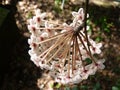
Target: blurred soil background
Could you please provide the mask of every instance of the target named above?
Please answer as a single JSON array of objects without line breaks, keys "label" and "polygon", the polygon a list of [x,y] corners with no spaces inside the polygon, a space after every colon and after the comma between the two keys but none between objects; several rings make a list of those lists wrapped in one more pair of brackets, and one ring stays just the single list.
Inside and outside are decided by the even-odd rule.
[{"label": "blurred soil background", "polygon": [[[0,26],[0,39],[1,37],[0,45],[1,43],[0,49],[2,54],[1,55],[2,58],[0,60],[1,64],[0,69],[1,74],[0,77],[0,90],[49,90],[51,89],[47,89],[47,84],[52,81],[51,79],[44,70],[42,70],[38,67],[36,67],[30,59],[30,57],[28,54],[29,46],[27,42],[28,37],[29,38],[30,34],[27,29],[28,19],[32,17],[34,14],[34,10],[38,8],[40,8],[42,12],[46,12],[48,16],[47,19],[51,20],[55,22],[61,23],[65,22],[69,24],[72,22],[72,18],[71,11],[77,11],[80,7],[84,8],[85,4],[84,0],[65,0],[65,3],[63,9],[60,8],[62,0],[0,0],[0,8],[5,8],[5,10],[7,10],[12,14],[8,14],[7,18],[3,19],[6,20]],[[95,76],[90,76],[89,79],[82,82],[78,85],[80,89],[81,90],[120,90],[120,0],[90,0],[88,14],[89,12],[89,16],[88,25],[90,26],[90,30],[89,31],[92,35],[91,37],[98,42],[102,42],[103,43],[102,52],[103,52],[100,56],[101,58],[105,58],[106,62],[105,63],[106,68],[102,71],[98,71]]]}]

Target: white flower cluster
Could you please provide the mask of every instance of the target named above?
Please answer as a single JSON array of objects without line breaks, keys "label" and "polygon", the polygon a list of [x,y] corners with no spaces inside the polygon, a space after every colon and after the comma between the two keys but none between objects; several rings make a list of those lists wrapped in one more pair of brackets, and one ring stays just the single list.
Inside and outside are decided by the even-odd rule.
[{"label": "white flower cluster", "polygon": [[[100,54],[101,52],[102,43],[97,43],[91,39],[89,35],[86,36],[84,26],[84,13],[83,8],[80,8],[78,12],[72,12],[72,14],[74,17],[74,18],[73,22],[69,25],[65,23],[62,25],[53,24],[50,22],[44,19],[46,14],[45,13],[41,13],[40,10],[36,10],[35,13],[36,14],[33,18],[29,20],[30,22],[28,26],[29,31],[31,34],[30,39],[28,39],[28,43],[29,43],[31,49],[29,51],[30,57],[31,55],[31,59],[39,68],[50,70],[49,74],[56,79],[55,80],[55,81],[63,84],[78,83],[85,79],[87,79],[89,75],[94,75],[97,70],[100,69],[104,69],[105,66],[103,64],[105,60],[104,59],[98,60],[94,57],[94,54]],[[91,63],[87,63],[87,59],[91,60]]]}]

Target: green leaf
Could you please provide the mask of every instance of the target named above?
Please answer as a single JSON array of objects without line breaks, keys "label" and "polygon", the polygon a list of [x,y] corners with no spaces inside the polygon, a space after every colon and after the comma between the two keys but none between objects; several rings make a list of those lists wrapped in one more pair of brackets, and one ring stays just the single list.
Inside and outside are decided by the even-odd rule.
[{"label": "green leaf", "polygon": [[33,17],[33,15],[31,11],[29,11],[27,15],[27,19],[29,19]]},{"label": "green leaf", "polygon": [[60,88],[61,86],[61,84],[59,83],[54,87],[56,88]]},{"label": "green leaf", "polygon": [[120,88],[116,87],[117,86],[113,86],[112,89],[113,90],[120,90]]},{"label": "green leaf", "polygon": [[95,86],[94,85],[93,90],[100,90],[100,83],[98,81]]},{"label": "green leaf", "polygon": [[96,37],[95,41],[98,42],[99,42],[103,39],[99,36],[97,37]]},{"label": "green leaf", "polygon": [[91,64],[92,62],[93,61],[89,58],[87,58],[84,60],[88,63],[86,64]]},{"label": "green leaf", "polygon": [[54,88],[54,87],[53,83],[50,83],[50,87],[53,88]]},{"label": "green leaf", "polygon": [[65,87],[64,90],[71,90],[70,87]]},{"label": "green leaf", "polygon": [[[116,83],[116,85],[120,90],[120,79],[118,79]],[[119,67],[118,66],[118,68],[119,68]]]},{"label": "green leaf", "polygon": [[81,87],[80,85],[80,90],[88,90],[88,86],[84,85],[82,85]]},{"label": "green leaf", "polygon": [[0,27],[1,27],[3,22],[7,16],[9,12],[9,10],[4,8],[0,7]]},{"label": "green leaf", "polygon": [[54,3],[55,6],[58,7],[61,5],[61,0],[55,0]]},{"label": "green leaf", "polygon": [[110,31],[110,29],[109,28],[105,28],[104,31],[106,31],[108,34]]},{"label": "green leaf", "polygon": [[74,90],[79,90],[79,87],[77,86],[75,86],[71,89]]}]

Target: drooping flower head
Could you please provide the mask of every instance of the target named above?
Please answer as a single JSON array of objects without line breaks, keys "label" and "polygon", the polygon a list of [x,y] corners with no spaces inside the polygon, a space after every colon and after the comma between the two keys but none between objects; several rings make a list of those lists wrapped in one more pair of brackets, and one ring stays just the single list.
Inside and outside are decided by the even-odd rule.
[{"label": "drooping flower head", "polygon": [[[28,28],[31,34],[30,38],[28,41],[29,45],[30,43],[30,48],[29,53],[31,57],[31,60],[38,66],[43,69],[47,69],[51,72],[48,73],[54,78],[55,78],[55,81],[63,84],[78,83],[79,83],[83,80],[87,79],[89,75],[94,75],[97,70],[100,69],[104,69],[104,64],[103,66],[104,60],[105,59],[101,59],[99,60],[94,57],[94,54],[100,54],[101,52],[102,43],[97,43],[91,39],[89,35],[86,37],[84,26],[84,12],[83,8],[81,8],[77,11],[79,12],[72,12],[73,18],[74,16],[73,22],[69,25],[65,23],[61,25],[53,24],[51,22],[44,19],[45,15],[45,13],[41,13],[39,9],[38,11],[37,9],[36,14],[31,20],[30,18],[30,23],[28,26]],[[90,60],[90,63],[88,63],[88,60]]]}]

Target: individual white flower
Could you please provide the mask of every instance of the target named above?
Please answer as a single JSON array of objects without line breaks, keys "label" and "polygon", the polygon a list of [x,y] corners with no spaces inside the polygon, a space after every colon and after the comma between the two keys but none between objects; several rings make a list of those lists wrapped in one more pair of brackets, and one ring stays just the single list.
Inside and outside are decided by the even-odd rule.
[{"label": "individual white flower", "polygon": [[45,23],[46,32],[47,31],[49,35],[50,36],[54,35],[55,31],[53,29],[52,31],[53,25],[54,24],[49,24],[47,20]]},{"label": "individual white flower", "polygon": [[37,55],[41,54],[40,53],[38,47],[39,49],[39,46],[36,42],[34,35],[32,39],[32,34],[30,39],[28,39],[28,42],[31,49],[30,51],[29,49],[29,54],[32,55],[33,53]]},{"label": "individual white flower", "polygon": [[45,39],[44,37],[40,36],[38,37],[36,37],[36,43],[38,44]]},{"label": "individual white flower", "polygon": [[29,24],[31,25],[35,25],[36,23],[33,19],[29,19]]},{"label": "individual white flower", "polygon": [[49,36],[47,32],[43,32],[41,35],[41,37],[46,38]]},{"label": "individual white flower", "polygon": [[95,41],[91,40],[91,45],[93,46],[90,46],[90,47],[92,54],[100,54],[101,52],[102,43],[96,43]]},{"label": "individual white flower", "polygon": [[42,32],[44,33],[40,33],[42,34],[36,37],[36,43],[38,44],[42,41],[49,37],[49,36],[47,32]]},{"label": "individual white flower", "polygon": [[31,57],[31,59],[36,66],[39,67],[39,63],[40,59],[35,55],[37,54],[33,54]]},{"label": "individual white flower", "polygon": [[29,29],[31,33],[35,33],[36,31],[36,27],[33,25],[28,25],[28,31]]},{"label": "individual white flower", "polygon": [[32,35],[37,36],[39,33],[38,28],[36,24],[35,25],[31,24],[29,26],[28,24],[28,29]]},{"label": "individual white flower", "polygon": [[80,83],[82,80],[82,78],[79,74],[77,75],[74,77],[73,76],[72,82],[76,84]]},{"label": "individual white flower", "polygon": [[36,37],[35,37],[31,35],[30,39],[28,39],[28,43],[30,46],[30,48],[35,48],[33,49],[38,48],[38,44],[36,42]]},{"label": "individual white flower", "polygon": [[52,70],[52,69],[49,65],[45,64],[43,60],[42,59],[39,63],[39,65],[41,68],[42,69]]},{"label": "individual white flower", "polygon": [[87,71],[89,75],[94,75],[96,73],[97,69],[97,67],[93,64],[95,63],[92,63],[86,66],[85,67],[85,68]]},{"label": "individual white flower", "polygon": [[33,19],[36,23],[38,26],[43,24],[44,21],[45,23],[44,17],[45,19],[46,13],[42,13],[41,14],[40,9],[36,9],[38,10],[35,10],[35,14],[36,14],[33,18]]},{"label": "individual white flower", "polygon": [[72,80],[68,77],[64,77],[66,78],[63,78],[61,82],[64,84],[68,84],[72,82]]},{"label": "individual white flower", "polygon": [[87,70],[83,70],[80,75],[81,75],[82,79],[84,80],[88,79],[89,75],[89,71]]},{"label": "individual white flower", "polygon": [[84,61],[85,59],[90,57],[87,52],[86,50],[81,47],[80,46],[81,50],[81,55],[83,56],[81,56]]},{"label": "individual white flower", "polygon": [[72,14],[74,17],[75,18],[78,20],[84,21],[82,20],[84,20],[84,15],[83,8],[80,8],[78,11],[78,12],[73,11]]},{"label": "individual white flower", "polygon": [[61,62],[60,64],[57,62],[53,61],[51,66],[55,68],[53,69],[56,70],[57,69],[60,73],[62,66]]},{"label": "individual white flower", "polygon": [[101,59],[97,61],[95,65],[96,65],[98,69],[102,69],[101,70],[105,68],[105,65],[103,64],[105,61],[105,59]]}]

